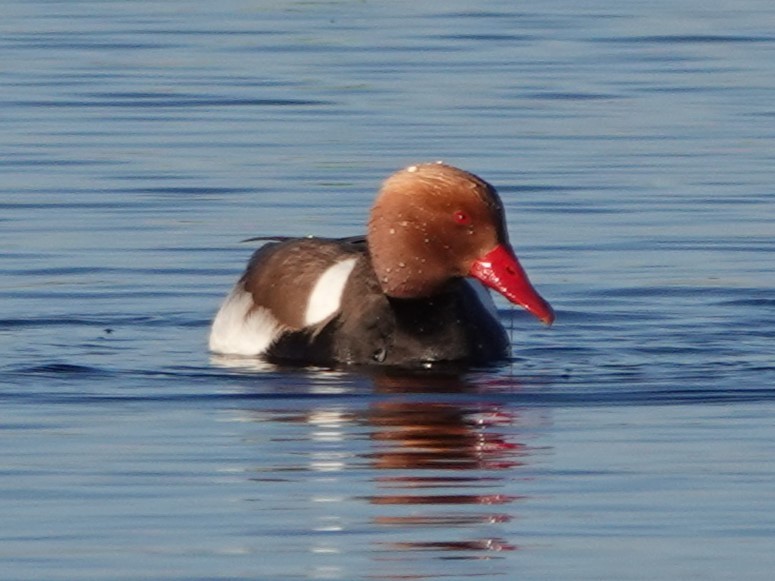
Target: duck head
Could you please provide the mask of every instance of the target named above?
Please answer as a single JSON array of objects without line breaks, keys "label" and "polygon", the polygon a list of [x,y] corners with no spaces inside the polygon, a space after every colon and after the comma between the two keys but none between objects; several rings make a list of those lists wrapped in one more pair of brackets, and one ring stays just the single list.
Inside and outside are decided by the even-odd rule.
[{"label": "duck head", "polygon": [[475,175],[442,163],[427,163],[408,167],[394,174],[385,181],[372,207],[368,230],[368,243],[373,265],[384,293],[394,298],[422,298],[441,293],[452,279],[469,276],[475,278],[516,304],[520,305],[546,324],[551,324],[555,318],[552,308],[534,289],[509,243],[502,203],[494,187]]}]

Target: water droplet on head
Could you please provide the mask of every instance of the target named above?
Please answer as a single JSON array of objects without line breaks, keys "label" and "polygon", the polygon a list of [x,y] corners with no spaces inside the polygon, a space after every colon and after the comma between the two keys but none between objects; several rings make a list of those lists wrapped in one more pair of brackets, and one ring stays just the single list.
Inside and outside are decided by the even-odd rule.
[{"label": "water droplet on head", "polygon": [[407,167],[406,171],[411,173],[415,173],[418,169],[419,168],[415,165],[414,165]]}]

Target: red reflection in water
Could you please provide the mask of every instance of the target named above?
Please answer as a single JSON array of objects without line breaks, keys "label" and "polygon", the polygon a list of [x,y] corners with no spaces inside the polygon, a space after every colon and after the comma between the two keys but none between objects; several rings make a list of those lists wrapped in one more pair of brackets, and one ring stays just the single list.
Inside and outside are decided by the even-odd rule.
[{"label": "red reflection in water", "polygon": [[[409,578],[387,566],[389,562],[404,565],[414,560],[401,558],[412,553],[438,553],[442,559],[492,559],[499,552],[517,550],[517,545],[496,534],[481,536],[491,526],[493,533],[514,519],[510,506],[525,497],[501,492],[527,460],[531,451],[523,443],[514,441],[514,427],[520,422],[517,413],[492,404],[484,404],[477,397],[472,404],[467,399],[420,397],[433,394],[460,395],[472,393],[472,388],[455,377],[410,378],[381,377],[375,380],[379,394],[396,395],[373,405],[364,419],[372,428],[373,451],[364,455],[376,470],[398,473],[373,478],[380,493],[364,498],[374,506],[407,507],[406,514],[396,514],[396,510],[372,519],[375,524],[405,530],[412,539],[376,543],[383,552],[379,560],[387,568],[375,577],[388,578]],[[502,507],[497,511],[486,510],[486,507]],[[415,578],[425,577],[418,569]]]},{"label": "red reflection in water", "polygon": [[[415,579],[444,578],[451,562],[467,563],[463,570],[456,568],[455,577],[509,576],[511,571],[493,568],[518,547],[509,524],[518,521],[517,507],[529,498],[514,493],[520,474],[530,462],[534,450],[520,441],[520,411],[510,406],[503,406],[488,395],[487,387],[468,385],[458,377],[422,376],[405,377],[381,376],[374,379],[376,396],[366,408],[324,405],[306,412],[264,416],[274,421],[308,425],[311,431],[303,436],[305,447],[311,442],[325,446],[326,453],[301,454],[307,463],[290,463],[266,469],[275,479],[281,471],[309,471],[330,481],[340,481],[344,484],[356,473],[364,474],[373,494],[330,494],[324,498],[333,510],[339,503],[364,502],[372,550],[369,555],[373,566],[367,576],[376,579]],[[337,524],[327,531],[327,554],[346,553],[348,519],[335,516],[329,522]],[[362,449],[364,436],[370,444],[368,450],[352,455],[352,443]],[[501,381],[490,393],[503,394],[506,388]],[[486,568],[475,563],[487,561]]]}]

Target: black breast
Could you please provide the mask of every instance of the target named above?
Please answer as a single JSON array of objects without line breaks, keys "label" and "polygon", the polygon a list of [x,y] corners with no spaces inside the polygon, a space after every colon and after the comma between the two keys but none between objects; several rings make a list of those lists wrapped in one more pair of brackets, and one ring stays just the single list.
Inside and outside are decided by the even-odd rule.
[{"label": "black breast", "polygon": [[431,298],[415,299],[402,299],[388,298],[383,294],[369,265],[362,270],[358,269],[345,290],[342,314],[329,325],[333,346],[332,356],[338,361],[359,364],[378,364],[400,366],[418,366],[433,362],[486,363],[504,359],[510,353],[508,336],[500,323],[481,302],[475,290],[464,280],[453,281],[445,292]]}]

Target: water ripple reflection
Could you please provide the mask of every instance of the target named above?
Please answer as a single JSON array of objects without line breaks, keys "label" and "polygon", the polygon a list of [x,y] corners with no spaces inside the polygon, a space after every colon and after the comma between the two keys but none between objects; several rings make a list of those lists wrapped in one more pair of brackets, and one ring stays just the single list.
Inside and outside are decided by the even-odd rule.
[{"label": "water ripple reflection", "polygon": [[[275,497],[272,488],[279,482],[294,489],[303,482],[305,494],[293,495],[293,509],[305,535],[313,536],[312,553],[329,555],[362,551],[368,558],[371,579],[442,577],[448,560],[456,560],[463,576],[506,574],[491,563],[503,552],[516,550],[519,545],[513,530],[523,504],[530,501],[529,495],[515,494],[521,478],[535,477],[534,457],[549,452],[530,445],[531,433],[549,421],[543,411],[515,409],[485,398],[454,400],[455,395],[475,394],[479,389],[454,376],[430,377],[421,380],[387,375],[374,378],[375,396],[358,405],[340,405],[323,400],[299,413],[283,408],[244,407],[235,414],[244,421],[251,422],[269,437],[251,439],[257,464],[246,470],[246,476],[257,485],[256,500],[264,501],[263,513],[287,509],[287,497]],[[369,540],[366,545],[352,548],[352,534],[357,531]]]}]

